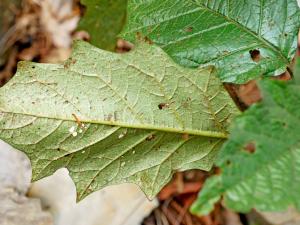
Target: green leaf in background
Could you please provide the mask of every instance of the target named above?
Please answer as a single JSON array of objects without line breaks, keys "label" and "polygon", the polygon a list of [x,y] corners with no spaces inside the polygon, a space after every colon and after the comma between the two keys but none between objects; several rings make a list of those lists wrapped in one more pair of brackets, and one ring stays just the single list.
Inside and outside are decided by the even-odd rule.
[{"label": "green leaf in background", "polygon": [[21,0],[1,0],[0,3],[0,12],[1,10],[0,19],[0,67],[2,67],[6,62],[8,56],[8,52],[12,46],[11,45],[10,41],[12,36],[14,35],[16,30],[16,26],[14,26],[14,20],[16,15],[16,11],[20,10],[21,4]]},{"label": "green leaf in background", "polygon": [[117,36],[122,29],[126,21],[127,0],[81,0],[81,3],[86,6],[86,10],[85,14],[81,20],[78,29],[82,29],[86,31],[90,34],[91,38],[91,43],[99,48],[111,51],[114,51],[116,46],[117,40]]},{"label": "green leaf in background", "polygon": [[128,0],[128,22],[121,36],[134,43],[136,36],[145,36],[149,39],[163,48],[175,61],[184,66],[193,67],[215,65],[220,73],[218,73],[222,81],[239,83],[243,83],[260,75],[277,75],[285,71],[294,55],[297,44],[297,35],[300,25],[300,11],[296,0],[170,0]]},{"label": "green leaf in background", "polygon": [[189,69],[178,66],[160,48],[143,43],[136,45],[135,49],[127,54],[117,54],[101,50],[83,42],[77,42],[72,57],[63,65],[56,65],[29,63],[20,63],[17,73],[9,83],[0,89],[0,138],[26,153],[31,160],[34,180],[50,175],[59,168],[67,167],[77,187],[79,201],[90,193],[108,185],[126,182],[137,183],[149,197],[153,197],[170,179],[174,171],[190,169],[194,168],[208,170],[212,167],[217,152],[227,136],[227,127],[233,116],[237,114],[238,110],[214,73],[212,67],[200,69]]},{"label": "green leaf in background", "polygon": [[296,72],[296,79],[292,81],[286,82],[274,80],[264,80],[259,82],[263,97],[263,101],[253,106],[235,120],[231,131],[229,140],[225,143],[219,157],[217,165],[221,167],[222,173],[209,179],[201,191],[197,201],[193,204],[192,211],[199,214],[206,214],[213,208],[213,204],[223,195],[225,204],[230,208],[237,211],[246,212],[253,208],[265,211],[278,211],[283,210],[292,205],[300,209],[300,109],[300,64],[298,59],[298,72]]}]

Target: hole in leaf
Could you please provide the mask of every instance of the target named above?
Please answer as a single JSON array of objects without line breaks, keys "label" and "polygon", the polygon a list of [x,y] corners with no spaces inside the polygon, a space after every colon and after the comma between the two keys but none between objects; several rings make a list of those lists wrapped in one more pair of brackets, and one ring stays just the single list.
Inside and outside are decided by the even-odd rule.
[{"label": "hole in leaf", "polygon": [[258,49],[253,49],[255,50],[250,50],[249,52],[252,60],[255,62],[256,62],[260,61],[261,57],[260,52]]},{"label": "hole in leaf", "polygon": [[160,103],[158,106],[159,109],[161,110],[167,107],[169,105],[166,103]]},{"label": "hole in leaf", "polygon": [[160,103],[158,106],[159,109],[161,110],[167,108],[169,108],[171,104],[175,103],[174,102],[174,101],[170,103]]},{"label": "hole in leaf", "polygon": [[244,150],[252,154],[253,153],[255,152],[256,148],[255,144],[251,142],[247,144],[246,144],[243,149]]},{"label": "hole in leaf", "polygon": [[187,32],[192,32],[193,31],[193,27],[189,26],[191,27],[186,27],[184,30]]}]

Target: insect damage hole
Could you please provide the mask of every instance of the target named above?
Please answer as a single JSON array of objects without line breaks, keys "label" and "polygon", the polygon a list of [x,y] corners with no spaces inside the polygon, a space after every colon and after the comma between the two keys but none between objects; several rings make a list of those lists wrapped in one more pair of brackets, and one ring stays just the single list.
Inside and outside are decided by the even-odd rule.
[{"label": "insect damage hole", "polygon": [[170,103],[162,103],[158,104],[158,108],[161,110],[167,108],[169,108],[171,104],[175,103],[174,102],[174,101]]},{"label": "insect damage hole", "polygon": [[166,103],[160,103],[158,106],[159,109],[161,110],[165,108],[166,107],[168,107],[168,104]]},{"label": "insect damage hole", "polygon": [[252,49],[254,50],[250,50],[249,53],[251,57],[251,59],[255,62],[259,62],[261,58],[261,55],[259,50],[257,49]]},{"label": "insect damage hole", "polygon": [[251,142],[249,143],[247,143],[243,148],[243,150],[251,154],[255,153],[256,149],[256,147],[255,143]]}]

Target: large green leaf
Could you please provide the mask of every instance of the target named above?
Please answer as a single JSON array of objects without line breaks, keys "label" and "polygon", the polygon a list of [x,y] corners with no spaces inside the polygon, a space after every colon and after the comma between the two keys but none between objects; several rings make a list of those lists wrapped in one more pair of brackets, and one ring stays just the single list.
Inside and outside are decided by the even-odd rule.
[{"label": "large green leaf", "polygon": [[116,46],[117,40],[117,36],[122,29],[126,21],[126,14],[127,0],[81,0],[81,3],[86,6],[86,10],[85,14],[81,20],[78,29],[82,29],[88,31],[91,37],[91,43],[99,48],[107,50],[114,51]]},{"label": "large green leaf", "polygon": [[184,0],[129,0],[128,12],[129,16],[128,23],[122,34],[124,38],[133,42],[137,36],[144,36],[160,46],[177,62],[184,66],[195,67],[206,65],[215,65],[220,72],[219,76],[223,81],[241,83],[262,75],[279,74],[284,71],[294,55],[297,43],[297,35],[300,25],[300,12],[296,0]]},{"label": "large green leaf", "polygon": [[[212,67],[201,69],[189,69],[178,66],[160,48],[143,43],[136,46],[134,50],[127,54],[119,54],[103,51],[82,42],[75,44],[75,49],[71,58],[63,65],[56,65],[29,63],[21,63],[15,76],[7,85],[0,89],[0,138],[26,153],[30,157],[33,169],[33,179],[36,180],[51,174],[60,167],[67,167],[77,187],[78,199],[83,199],[86,195],[107,185],[125,182],[132,182],[141,186],[148,196],[153,197],[171,177],[174,171],[196,168],[206,170],[211,168],[216,154],[227,135],[226,129],[232,118],[238,111],[219,80],[214,75]],[[73,128],[79,118],[86,128],[77,127],[77,134]]]},{"label": "large green leaf", "polygon": [[300,125],[300,67],[299,60],[298,65],[298,70],[295,80],[286,83],[282,81],[270,80],[264,80],[260,82],[260,87],[263,93],[263,101],[252,107],[236,119],[232,128],[229,141],[225,143],[220,155],[217,165],[221,167],[222,174],[214,177],[208,180],[192,208],[193,213],[207,213],[213,206],[223,193],[225,204],[229,207],[235,210],[244,212],[248,211],[252,208],[269,211],[286,209],[288,206],[292,205],[300,209]]}]

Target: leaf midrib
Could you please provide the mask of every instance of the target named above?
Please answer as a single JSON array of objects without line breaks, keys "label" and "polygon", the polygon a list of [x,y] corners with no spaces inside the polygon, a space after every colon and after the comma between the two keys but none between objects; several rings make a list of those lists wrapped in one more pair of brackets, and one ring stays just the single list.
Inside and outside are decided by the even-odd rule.
[{"label": "leaf midrib", "polygon": [[[166,127],[160,127],[148,124],[130,124],[117,121],[95,120],[91,120],[82,118],[81,121],[82,123],[95,124],[101,125],[116,126],[127,128],[135,129],[154,130],[164,132],[166,132],[184,134],[188,134],[198,136],[210,137],[215,138],[221,138],[225,139],[229,136],[228,135],[227,133],[223,132],[204,130],[185,129]],[[15,112],[9,112],[2,109],[0,109],[1,114],[2,113],[13,114],[36,117],[42,119],[50,119],[64,121],[76,122],[77,121],[73,118],[63,118],[51,116],[46,116],[27,113]]]}]

